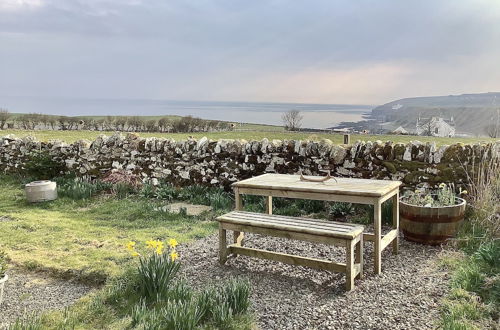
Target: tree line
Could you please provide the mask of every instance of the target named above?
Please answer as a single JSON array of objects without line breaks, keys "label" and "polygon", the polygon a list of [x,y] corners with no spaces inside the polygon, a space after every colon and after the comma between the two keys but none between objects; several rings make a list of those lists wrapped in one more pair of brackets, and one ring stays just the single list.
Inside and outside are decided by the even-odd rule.
[{"label": "tree line", "polygon": [[199,118],[190,116],[186,116],[178,118],[163,117],[157,120],[138,116],[109,116],[98,119],[87,117],[56,116],[37,113],[31,113],[18,115],[14,117],[6,109],[0,109],[0,129],[7,127],[32,130],[41,126],[45,129],[52,130],[84,130],[107,131],[142,132],[169,132],[176,133],[180,132],[184,133],[197,132],[222,131],[233,130],[234,124],[227,122],[212,120],[206,120]]}]

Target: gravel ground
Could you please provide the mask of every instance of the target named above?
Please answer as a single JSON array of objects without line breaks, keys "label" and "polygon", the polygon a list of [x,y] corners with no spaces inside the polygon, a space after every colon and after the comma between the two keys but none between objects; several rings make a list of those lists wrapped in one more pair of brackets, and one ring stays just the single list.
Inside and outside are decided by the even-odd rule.
[{"label": "gravel ground", "polygon": [[50,310],[63,308],[73,303],[82,296],[88,293],[93,288],[74,282],[54,279],[42,273],[35,273],[23,271],[15,268],[9,270],[9,279],[6,284],[4,292],[4,299],[0,307],[0,329],[6,328],[9,323],[24,315]]},{"label": "gravel ground", "polygon": [[[382,258],[383,273],[377,276],[373,274],[373,245],[369,242],[365,243],[365,279],[356,281],[354,291],[345,293],[345,275],[241,256],[229,259],[225,266],[220,266],[217,259],[218,249],[218,237],[213,235],[179,248],[183,264],[181,272],[189,282],[198,285],[209,282],[218,282],[235,276],[248,278],[252,285],[252,301],[259,328],[264,329],[436,329],[435,322],[438,317],[439,302],[446,292],[447,275],[436,270],[432,263],[442,249],[414,244],[401,240],[399,255],[393,256],[389,248],[384,252]],[[254,234],[247,234],[244,245],[305,256],[331,259],[345,263],[344,248],[266,237]]]}]

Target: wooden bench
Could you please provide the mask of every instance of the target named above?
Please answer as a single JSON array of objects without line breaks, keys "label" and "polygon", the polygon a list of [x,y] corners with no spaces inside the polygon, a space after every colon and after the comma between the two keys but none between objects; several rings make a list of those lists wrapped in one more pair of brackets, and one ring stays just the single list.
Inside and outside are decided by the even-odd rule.
[{"label": "wooden bench", "polygon": [[[354,279],[363,277],[363,226],[359,225],[312,219],[238,211],[233,211],[216,218],[219,222],[219,260],[221,264],[225,263],[229,255],[237,256],[238,254],[277,261],[294,265],[300,265],[318,269],[346,273],[346,287],[348,291],[354,289]],[[243,247],[243,232],[249,232],[278,237],[346,247],[346,263],[338,263],[331,261],[311,258],[251,248]],[[234,230],[234,244],[227,245],[226,230]]]}]

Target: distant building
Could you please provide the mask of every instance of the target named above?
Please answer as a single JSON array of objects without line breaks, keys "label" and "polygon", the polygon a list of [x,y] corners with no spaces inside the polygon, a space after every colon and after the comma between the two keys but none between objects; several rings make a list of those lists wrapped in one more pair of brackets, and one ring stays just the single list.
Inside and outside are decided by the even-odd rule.
[{"label": "distant building", "polygon": [[428,136],[447,137],[451,137],[455,136],[456,131],[453,116],[450,120],[446,120],[440,117],[433,117],[429,119],[424,119],[418,118],[416,125],[416,134],[419,135]]},{"label": "distant building", "polygon": [[398,127],[391,132],[394,134],[400,134],[405,135],[410,133],[406,130],[406,129],[401,126]]}]

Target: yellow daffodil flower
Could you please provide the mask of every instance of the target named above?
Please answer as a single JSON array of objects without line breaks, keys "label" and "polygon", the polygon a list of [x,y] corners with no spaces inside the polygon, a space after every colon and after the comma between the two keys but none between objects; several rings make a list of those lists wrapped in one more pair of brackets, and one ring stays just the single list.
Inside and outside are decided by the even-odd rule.
[{"label": "yellow daffodil flower", "polygon": [[126,246],[127,250],[131,251],[135,249],[134,248],[136,244],[136,242],[132,241],[131,241],[127,243]]},{"label": "yellow daffodil flower", "polygon": [[156,244],[156,252],[159,256],[160,255],[163,253],[164,245],[163,247],[163,242],[159,241],[157,241]]},{"label": "yellow daffodil flower", "polygon": [[157,242],[159,241],[149,240],[147,241],[146,242],[146,247],[150,249],[155,249],[157,246]]},{"label": "yellow daffodil flower", "polygon": [[170,254],[171,260],[174,261],[179,257],[178,253],[174,250],[172,250]]},{"label": "yellow daffodil flower", "polygon": [[169,238],[168,244],[171,248],[175,248],[178,244],[179,243],[175,240],[177,239],[172,238],[170,240]]},{"label": "yellow daffodil flower", "polygon": [[461,194],[465,195],[468,194],[468,191],[466,190],[462,190],[461,193]]},{"label": "yellow daffodil flower", "polygon": [[439,186],[439,188],[443,189],[447,186],[446,185],[445,183],[441,183]]},{"label": "yellow daffodil flower", "polygon": [[132,253],[131,251],[131,256],[136,257],[140,256],[140,254],[138,252],[134,251]]}]

